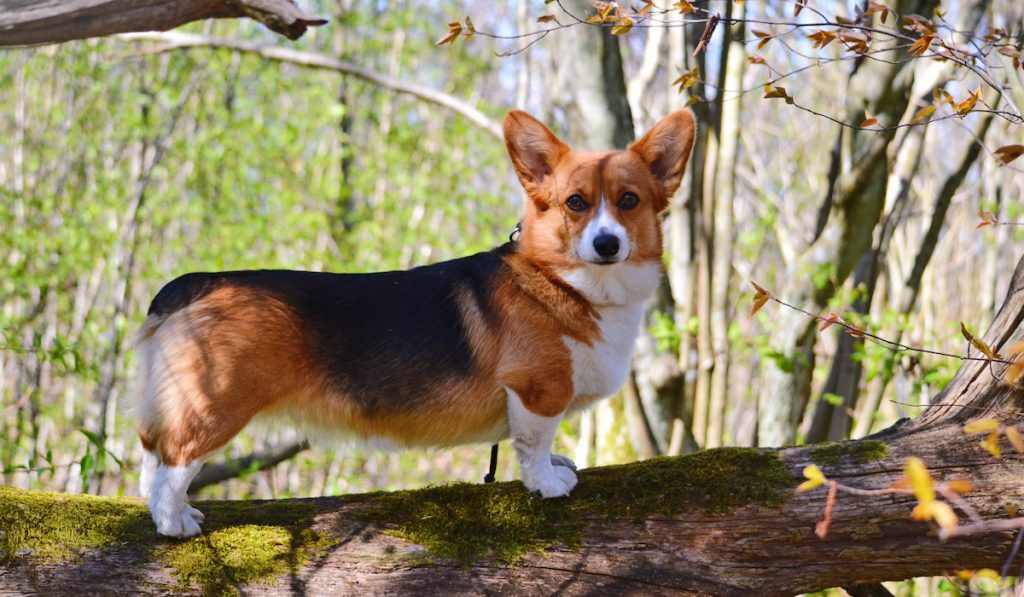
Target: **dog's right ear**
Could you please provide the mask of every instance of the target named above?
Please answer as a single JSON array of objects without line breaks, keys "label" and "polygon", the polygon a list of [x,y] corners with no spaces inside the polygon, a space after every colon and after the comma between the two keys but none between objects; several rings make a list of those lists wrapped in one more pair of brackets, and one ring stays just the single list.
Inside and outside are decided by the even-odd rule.
[{"label": "dog's right ear", "polygon": [[513,110],[506,117],[504,123],[504,135],[508,153],[521,183],[528,190],[550,174],[559,160],[570,151],[569,147],[556,137],[554,133],[539,121],[523,111]]}]

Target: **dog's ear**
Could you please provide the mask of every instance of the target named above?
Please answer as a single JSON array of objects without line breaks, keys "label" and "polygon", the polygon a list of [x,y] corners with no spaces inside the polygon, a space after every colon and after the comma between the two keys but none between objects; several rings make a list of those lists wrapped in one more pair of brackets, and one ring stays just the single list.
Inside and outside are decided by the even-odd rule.
[{"label": "dog's ear", "polygon": [[668,201],[678,188],[680,184],[693,147],[696,126],[693,114],[686,110],[679,110],[658,121],[642,138],[629,146],[628,150],[635,153],[646,163],[660,185],[664,194],[657,202],[656,208],[659,212],[666,207]]},{"label": "dog's ear", "polygon": [[554,133],[539,121],[523,111],[513,110],[506,117],[504,123],[504,134],[507,150],[521,183],[527,188],[537,184],[554,170],[555,165],[570,149],[567,145],[557,138]]}]

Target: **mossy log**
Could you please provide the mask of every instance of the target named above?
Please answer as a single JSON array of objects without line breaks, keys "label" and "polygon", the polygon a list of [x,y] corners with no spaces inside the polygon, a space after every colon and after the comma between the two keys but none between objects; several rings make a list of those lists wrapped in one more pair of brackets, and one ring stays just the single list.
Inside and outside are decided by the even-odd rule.
[{"label": "mossy log", "polygon": [[[777,450],[725,448],[679,457],[581,471],[579,487],[567,498],[544,500],[527,494],[517,482],[476,485],[462,484],[411,491],[299,500],[200,503],[208,518],[203,535],[183,542],[157,538],[141,501],[0,490],[0,587],[7,591],[29,593],[96,593],[165,592],[223,594],[473,594],[484,593],[785,595],[837,586],[952,573],[960,569],[1001,568],[1011,552],[1015,530],[999,530],[940,541],[933,523],[911,520],[912,495],[863,496],[840,493],[826,538],[814,533],[825,511],[827,491],[795,492],[805,466],[815,462],[829,478],[862,489],[886,488],[901,476],[908,456],[922,457],[936,479],[969,478],[974,486],[964,502],[986,520],[1010,518],[1023,508],[1024,458],[1004,443],[1002,457],[994,458],[961,426],[968,420],[1016,413],[1024,392],[1001,383],[996,365],[969,360],[923,416],[902,422],[868,440]],[[1024,336],[1024,260],[1020,261],[1008,298],[985,338],[996,351]]]},{"label": "mossy log", "polygon": [[68,41],[128,32],[168,30],[193,21],[214,18],[254,18],[270,29],[291,39],[298,39],[309,26],[323,25],[326,20],[307,15],[291,0],[41,0],[29,2],[22,0],[0,0],[0,46],[33,45]]}]

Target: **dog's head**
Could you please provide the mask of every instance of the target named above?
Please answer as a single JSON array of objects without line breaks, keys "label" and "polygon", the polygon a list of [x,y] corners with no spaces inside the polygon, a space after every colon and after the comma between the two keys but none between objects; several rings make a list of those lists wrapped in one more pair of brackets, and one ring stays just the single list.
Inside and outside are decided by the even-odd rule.
[{"label": "dog's head", "polygon": [[536,261],[559,267],[574,267],[591,264],[609,266],[620,263],[659,260],[662,252],[662,238],[658,215],[664,210],[680,183],[693,145],[695,126],[693,115],[686,111],[674,112],[654,125],[646,135],[623,151],[601,152],[574,152],[542,123],[522,111],[511,111],[505,119],[504,130],[507,149],[518,176],[528,196],[519,250]]}]

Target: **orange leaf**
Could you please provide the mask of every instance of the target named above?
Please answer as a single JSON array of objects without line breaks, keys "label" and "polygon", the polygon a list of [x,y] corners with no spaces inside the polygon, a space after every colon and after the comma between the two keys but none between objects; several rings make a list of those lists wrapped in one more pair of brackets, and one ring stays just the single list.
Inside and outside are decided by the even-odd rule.
[{"label": "orange leaf", "polygon": [[823,48],[837,38],[837,34],[832,31],[820,30],[807,36],[814,44],[816,48]]},{"label": "orange leaf", "polygon": [[765,60],[762,56],[754,54],[747,56],[747,61],[751,64],[766,64]]},{"label": "orange leaf", "polygon": [[971,92],[965,100],[955,105],[955,110],[959,115],[964,116],[972,111],[974,108],[981,95],[981,86]]},{"label": "orange leaf", "polygon": [[435,42],[436,46],[452,43],[458,38],[462,31],[462,24],[458,22],[452,22],[448,24],[449,29],[447,33]]},{"label": "orange leaf", "polygon": [[935,36],[931,34],[925,34],[911,45],[908,49],[908,52],[914,56],[919,57],[925,53],[929,48]]},{"label": "orange leaf", "polygon": [[931,516],[939,526],[945,529],[956,527],[959,521],[957,516],[949,505],[944,502],[936,501],[931,504]]},{"label": "orange leaf", "polygon": [[749,316],[754,316],[768,301],[770,297],[765,294],[756,294],[753,300],[753,305],[749,313]]},{"label": "orange leaf", "polygon": [[763,287],[757,283],[751,280],[750,282],[752,286],[756,289],[757,293],[770,296],[770,292]]},{"label": "orange leaf", "polygon": [[936,104],[948,103],[951,107],[954,106],[954,101],[951,94],[943,88],[939,87],[933,91],[933,99]]},{"label": "orange leaf", "polygon": [[556,17],[553,15],[544,15],[540,17],[538,17],[537,22],[539,23],[543,23],[555,21]]},{"label": "orange leaf", "polygon": [[795,0],[794,7],[794,18],[798,17],[800,13],[807,3],[807,0]]},{"label": "orange leaf", "polygon": [[678,9],[681,14],[688,14],[694,11],[695,9],[692,3],[686,0],[678,0],[673,6]]},{"label": "orange leaf", "polygon": [[819,328],[819,332],[823,331],[827,329],[837,322],[842,321],[839,315],[833,312],[826,317],[822,323]]},{"label": "orange leaf", "polygon": [[932,115],[935,111],[937,107],[930,105],[922,108],[915,112],[914,116],[912,118],[911,123],[917,123],[922,121],[926,119]]},{"label": "orange leaf", "polygon": [[623,35],[627,33],[631,30],[633,26],[633,21],[627,17],[623,17],[616,26],[612,27],[611,32],[614,35]]},{"label": "orange leaf", "polygon": [[865,120],[860,124],[860,128],[865,128],[876,125],[879,123],[878,119],[870,114],[866,109],[865,111]]},{"label": "orange leaf", "polygon": [[1022,155],[1024,155],[1024,145],[1016,144],[1001,147],[995,150],[994,152],[1003,164],[1007,164],[1013,161]]},{"label": "orange leaf", "polygon": [[792,104],[794,100],[787,92],[784,87],[774,87],[770,84],[765,84],[765,92],[764,99],[776,98],[780,98],[785,100],[787,104]]},{"label": "orange leaf", "polygon": [[880,21],[884,24],[887,20],[890,13],[890,9],[882,3],[869,0],[869,8],[863,12],[865,15],[872,14],[876,12],[880,14]]},{"label": "orange leaf", "polygon": [[968,479],[953,479],[945,481],[945,484],[947,488],[959,494],[964,494],[973,491],[973,483]]}]

